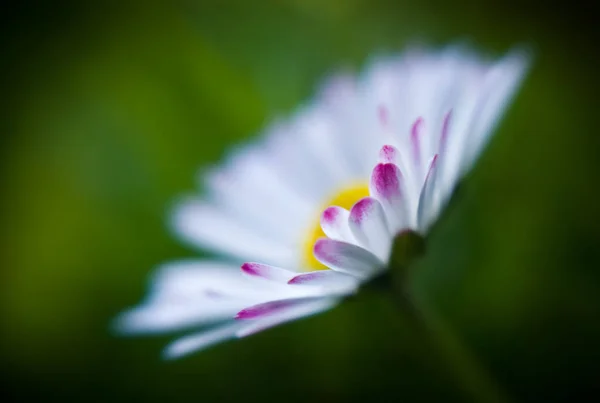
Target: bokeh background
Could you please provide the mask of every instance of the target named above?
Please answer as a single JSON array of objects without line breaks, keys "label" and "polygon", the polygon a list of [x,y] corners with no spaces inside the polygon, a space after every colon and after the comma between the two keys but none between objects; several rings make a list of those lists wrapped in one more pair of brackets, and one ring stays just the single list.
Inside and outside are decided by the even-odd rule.
[{"label": "bokeh background", "polygon": [[421,356],[425,345],[398,318],[391,303],[378,294],[366,294],[330,312],[173,362],[161,361],[160,350],[173,337],[119,338],[109,332],[110,319],[123,308],[142,300],[151,270],[163,261],[202,254],[178,243],[166,227],[166,213],[176,196],[195,189],[197,168],[220,160],[231,146],[256,134],[274,116],[285,115],[314,92],[322,78],[339,67],[359,69],[374,52],[401,50],[408,41],[436,45],[462,39],[496,55],[515,44],[528,45],[535,55],[533,69],[487,151],[464,183],[432,236],[427,255],[417,266],[414,288],[465,341],[517,401],[594,401],[600,382],[600,214],[597,185],[599,169],[597,53],[593,11],[575,2],[562,5],[511,0],[470,1],[296,0],[207,2],[193,1],[128,1],[6,1],[2,5],[0,195],[0,363],[3,394],[16,402],[39,401],[131,402],[178,401],[467,401],[445,371]]}]

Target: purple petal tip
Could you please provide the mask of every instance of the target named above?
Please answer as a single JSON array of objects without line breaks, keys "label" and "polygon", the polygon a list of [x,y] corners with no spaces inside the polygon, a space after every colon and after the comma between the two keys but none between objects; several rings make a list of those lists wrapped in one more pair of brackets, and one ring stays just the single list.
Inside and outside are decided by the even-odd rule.
[{"label": "purple petal tip", "polygon": [[400,194],[400,180],[401,174],[399,169],[395,164],[389,163],[380,163],[374,168],[372,178],[372,183],[376,191],[382,196],[387,197],[395,196]]},{"label": "purple petal tip", "polygon": [[303,284],[312,281],[321,277],[323,277],[323,272],[320,272],[316,271],[318,272],[313,272],[299,275],[295,277],[288,281],[288,284]]},{"label": "purple petal tip", "polygon": [[413,124],[411,130],[411,135],[413,138],[414,139],[418,137],[420,133],[421,128],[424,121],[422,117],[419,117]]},{"label": "purple petal tip", "polygon": [[380,160],[384,163],[390,163],[394,162],[396,158],[397,152],[396,148],[390,145],[384,145],[381,149],[379,154]]},{"label": "purple petal tip", "polygon": [[324,262],[335,264],[339,261],[335,253],[332,253],[332,242],[335,242],[325,238],[320,238],[322,239],[317,240],[313,248],[314,255],[319,261]]},{"label": "purple petal tip", "polygon": [[330,207],[323,211],[322,218],[324,222],[331,223],[335,221],[339,214],[339,212],[337,208],[333,207]]},{"label": "purple petal tip", "polygon": [[256,263],[245,263],[241,266],[241,270],[245,273],[249,275],[256,276],[261,276],[260,265]]},{"label": "purple petal tip", "polygon": [[250,307],[244,309],[238,312],[235,317],[236,320],[242,320],[253,319],[272,314],[274,312],[278,311],[291,305],[293,305],[293,302],[289,300],[282,300],[278,301],[272,301]]},{"label": "purple petal tip", "polygon": [[354,223],[359,223],[365,218],[372,208],[372,207],[375,202],[375,200],[369,197],[367,197],[360,200],[353,206],[351,211],[350,218]]}]

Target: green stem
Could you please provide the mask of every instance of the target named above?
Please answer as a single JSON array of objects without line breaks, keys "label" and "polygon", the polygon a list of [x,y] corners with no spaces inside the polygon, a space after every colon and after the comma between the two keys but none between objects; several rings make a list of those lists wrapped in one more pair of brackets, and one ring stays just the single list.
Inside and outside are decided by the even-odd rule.
[{"label": "green stem", "polygon": [[470,401],[485,403],[508,403],[513,402],[476,357],[461,341],[454,333],[429,311],[423,310],[423,304],[419,305],[414,297],[408,291],[410,280],[410,270],[413,266],[415,261],[425,254],[426,240],[419,234],[413,231],[408,230],[399,234],[395,237],[387,273],[371,283],[375,287],[391,294],[405,319],[415,331],[420,340],[424,342],[428,349],[427,353],[433,353],[436,364],[440,363],[449,374],[460,386],[463,392],[469,395]]},{"label": "green stem", "polygon": [[431,352],[449,374],[458,384],[463,393],[469,396],[469,401],[484,403],[509,403],[513,402],[471,351],[467,349],[458,337],[444,324],[438,319],[429,314],[425,315],[406,294],[400,295],[394,292],[394,298],[406,321],[412,326],[420,340],[424,342]]}]

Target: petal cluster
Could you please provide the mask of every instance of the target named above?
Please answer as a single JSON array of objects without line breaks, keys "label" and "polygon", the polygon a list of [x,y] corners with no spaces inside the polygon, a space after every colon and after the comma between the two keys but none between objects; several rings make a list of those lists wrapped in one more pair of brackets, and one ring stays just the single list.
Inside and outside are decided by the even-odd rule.
[{"label": "petal cluster", "polygon": [[[394,161],[399,154],[398,150],[390,145],[385,145],[380,152],[380,162],[374,167],[369,186],[370,196],[360,199],[348,210],[335,206],[328,207],[322,214],[321,225],[327,237],[317,241],[314,248],[314,253],[317,259],[331,269],[345,271],[361,279],[368,279],[379,273],[385,267],[390,255],[393,237],[405,229],[418,230],[419,203],[424,206],[421,211],[431,208],[431,198],[425,191],[428,187],[428,178],[433,177],[438,157],[436,153],[431,159],[428,171],[420,191],[412,197],[400,169]],[[410,206],[411,200],[416,202],[414,207]]]},{"label": "petal cluster", "polygon": [[165,358],[174,358],[230,338],[247,336],[270,327],[329,309],[340,301],[344,296],[354,293],[360,284],[354,277],[328,270],[300,274],[280,268],[258,263],[246,263],[239,267],[216,261],[181,261],[166,265],[158,270],[152,282],[151,291],[145,303],[122,314],[116,321],[117,330],[124,334],[143,332],[158,334],[193,327],[202,327],[201,331],[182,337],[167,347],[164,352]]}]

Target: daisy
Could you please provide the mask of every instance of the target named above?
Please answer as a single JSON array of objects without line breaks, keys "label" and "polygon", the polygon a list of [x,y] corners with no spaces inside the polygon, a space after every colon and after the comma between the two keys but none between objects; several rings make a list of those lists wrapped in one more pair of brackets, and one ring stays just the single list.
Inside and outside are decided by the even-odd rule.
[{"label": "daisy", "polygon": [[117,330],[127,334],[168,332],[192,328],[198,331],[176,340],[165,349],[165,357],[174,358],[230,338],[244,337],[269,327],[330,309],[343,298],[356,292],[360,284],[381,273],[389,262],[394,237],[405,230],[425,235],[450,197],[455,186],[476,161],[526,71],[527,59],[517,51],[490,62],[465,49],[453,47],[440,51],[410,50],[400,55],[373,60],[362,76],[340,75],[333,77],[314,100],[301,108],[289,119],[275,122],[258,141],[234,151],[223,165],[201,173],[206,196],[191,196],[178,203],[171,221],[176,234],[184,241],[221,254],[223,258],[171,262],[158,269],[151,282],[149,295],[144,302],[117,317]]}]

